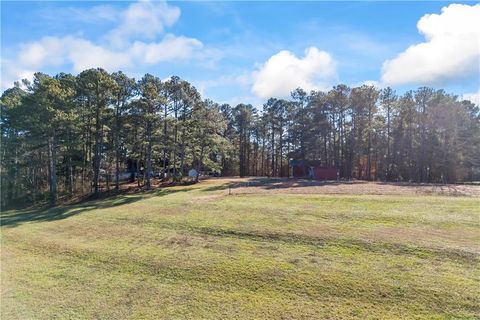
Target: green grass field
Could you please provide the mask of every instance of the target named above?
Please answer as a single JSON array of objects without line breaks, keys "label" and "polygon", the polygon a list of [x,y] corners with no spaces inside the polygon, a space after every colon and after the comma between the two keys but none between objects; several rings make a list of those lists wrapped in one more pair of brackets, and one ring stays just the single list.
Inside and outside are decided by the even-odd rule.
[{"label": "green grass field", "polygon": [[480,319],[480,199],[475,197],[455,197],[428,195],[364,195],[273,192],[261,194],[256,192],[228,194],[227,180],[218,179],[189,186],[172,187],[141,194],[127,195],[47,210],[2,212],[1,259],[1,319],[8,319],[472,319]]}]

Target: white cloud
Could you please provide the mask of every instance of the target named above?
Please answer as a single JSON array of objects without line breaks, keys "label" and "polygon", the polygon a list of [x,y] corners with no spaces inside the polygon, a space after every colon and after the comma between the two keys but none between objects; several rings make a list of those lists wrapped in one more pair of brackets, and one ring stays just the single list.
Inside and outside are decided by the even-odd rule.
[{"label": "white cloud", "polygon": [[[170,26],[176,22],[180,15],[180,9],[161,2],[140,1],[129,6],[126,10],[122,11],[109,6],[98,6],[91,9],[92,15],[101,16],[116,16],[123,19],[119,25],[106,35],[116,43],[104,42],[97,44],[79,35],[55,36],[46,36],[36,41],[20,44],[18,55],[14,59],[7,60],[16,62],[8,64],[6,59],[2,59],[1,63],[2,71],[2,79],[1,90],[5,89],[12,85],[14,81],[29,78],[37,71],[42,71],[49,67],[70,66],[73,72],[80,72],[89,68],[101,67],[111,72],[163,62],[195,59],[207,65],[218,58],[218,54],[215,50],[203,48],[203,43],[197,39],[171,34],[165,34],[158,39],[145,42],[137,38],[155,38],[164,31],[164,28]],[[135,36],[135,41],[128,39]]]},{"label": "white cloud", "polygon": [[163,61],[174,60],[183,60],[191,57],[197,49],[201,49],[203,45],[199,40],[182,36],[177,37],[171,34],[167,34],[161,42],[153,43],[147,43],[136,41],[131,48],[131,51],[133,55],[141,59],[146,63],[153,64]]},{"label": "white cloud", "polygon": [[114,51],[94,44],[86,39],[73,38],[65,43],[67,50],[67,61],[71,63],[75,72],[80,72],[88,68],[101,67],[109,71],[116,71],[122,68],[129,68],[132,64],[132,58],[129,51]]},{"label": "white cloud", "polygon": [[21,49],[18,58],[20,65],[27,68],[36,70],[43,67],[56,66],[67,64],[72,65],[73,72],[79,72],[88,68],[97,67],[101,67],[107,70],[112,71],[140,64],[155,64],[163,61],[182,60],[191,58],[203,45],[199,40],[182,36],[177,37],[171,34],[167,34],[161,41],[146,43],[139,41],[134,42],[131,46],[123,49],[112,49],[95,44],[90,41],[80,37],[71,36],[61,37],[45,37],[37,41],[21,45]]},{"label": "white cloud", "polygon": [[113,51],[82,38],[73,36],[68,36],[64,37],[45,37],[37,41],[21,45],[21,49],[19,55],[19,62],[23,67],[36,70],[46,67],[57,66],[65,64],[71,64],[74,72],[79,72],[87,68],[96,67],[102,67],[108,70],[115,70],[121,67],[127,67],[131,65],[131,59],[129,51]]},{"label": "white cloud", "polygon": [[119,46],[123,45],[131,37],[142,37],[148,39],[153,39],[158,35],[163,33],[165,27],[170,27],[179,19],[181,11],[178,7],[168,5],[165,1],[156,2],[144,0],[131,4],[120,16],[121,23],[106,36],[114,45]]},{"label": "white cloud", "polygon": [[26,79],[30,80],[33,79],[34,71],[27,68],[20,67],[15,63],[9,60],[1,59],[1,63],[0,74],[1,74],[0,89],[2,91],[7,89],[13,85],[15,81],[18,81],[22,79]]},{"label": "white cloud", "polygon": [[475,93],[467,93],[463,94],[462,99],[463,100],[468,100],[474,103],[475,105],[480,106],[480,89]]},{"label": "white cloud", "polygon": [[45,65],[54,66],[65,64],[65,56],[68,52],[69,48],[76,40],[73,36],[62,37],[64,38],[47,36],[37,41],[26,43],[20,45],[20,51],[18,57],[18,61],[22,66],[35,69],[40,68]]},{"label": "white cloud", "polygon": [[20,46],[20,51],[14,63],[10,60],[2,59],[1,63],[2,67],[2,79],[1,90],[7,89],[15,82],[23,79],[32,80],[35,72],[44,70],[46,68],[66,65],[70,65],[73,72],[80,72],[89,68],[101,67],[111,72],[130,67],[133,62],[131,51],[113,51],[93,43],[83,38],[71,36],[65,37],[44,37],[37,41],[24,44]]},{"label": "white cloud", "polygon": [[385,61],[382,68],[382,81],[388,85],[407,84],[418,84],[423,85],[440,84],[450,80],[457,80],[480,73],[480,5],[451,4],[447,7],[442,8],[442,14],[426,14],[418,21],[417,26],[420,33],[424,35],[426,41],[418,44],[412,45],[393,59]]},{"label": "white cloud", "polygon": [[305,57],[299,58],[290,52],[285,50],[278,53],[270,57],[266,63],[260,66],[258,70],[253,73],[254,81],[252,91],[255,95],[262,98],[275,97],[287,97],[296,88],[300,87],[307,91],[323,89],[330,86],[336,79],[336,64],[330,54],[324,51],[320,51],[315,47],[310,47],[305,50]]}]

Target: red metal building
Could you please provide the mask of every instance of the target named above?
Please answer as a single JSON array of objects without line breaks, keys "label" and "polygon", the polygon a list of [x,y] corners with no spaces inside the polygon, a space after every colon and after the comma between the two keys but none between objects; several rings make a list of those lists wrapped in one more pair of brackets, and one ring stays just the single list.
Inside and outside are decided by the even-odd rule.
[{"label": "red metal building", "polygon": [[290,160],[290,165],[292,168],[293,178],[304,178],[322,180],[335,180],[339,179],[340,171],[338,167],[332,166],[322,166],[320,161],[316,160]]}]

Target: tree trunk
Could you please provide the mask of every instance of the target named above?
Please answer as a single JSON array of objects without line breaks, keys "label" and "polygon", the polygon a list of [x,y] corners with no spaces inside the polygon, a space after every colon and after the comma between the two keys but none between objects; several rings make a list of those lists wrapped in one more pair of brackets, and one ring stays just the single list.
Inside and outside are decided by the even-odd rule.
[{"label": "tree trunk", "polygon": [[141,186],[140,181],[140,160],[138,159],[136,159],[136,170],[137,182],[137,186],[139,187]]},{"label": "tree trunk", "polygon": [[33,169],[33,178],[32,176],[33,182],[33,204],[36,205],[36,201],[38,192],[37,179],[37,167],[36,165]]},{"label": "tree trunk", "polygon": [[51,206],[55,206],[57,199],[57,190],[56,167],[56,161],[55,138],[55,134],[47,139],[48,143],[48,160],[49,164],[48,168],[49,178],[49,186],[50,194],[49,198]]},{"label": "tree trunk", "polygon": [[175,119],[174,130],[174,134],[173,153],[173,176],[175,180],[176,178],[177,172],[176,163],[177,149],[178,129],[178,123],[177,119],[178,115],[177,108],[177,104],[175,100],[174,103],[174,113]]},{"label": "tree trunk", "polygon": [[73,196],[73,174],[72,157],[71,138],[71,131],[72,130],[68,129],[67,137],[68,141],[67,140],[68,148],[68,156],[67,160],[68,174],[68,191],[71,197],[72,194]]},{"label": "tree trunk", "polygon": [[120,155],[120,144],[119,140],[120,130],[120,113],[119,108],[120,110],[119,102],[118,102],[116,110],[116,119],[115,140],[115,190],[119,191],[119,184],[120,164],[120,159],[119,161]]},{"label": "tree trunk", "polygon": [[389,104],[387,107],[387,162],[386,175],[386,179],[388,182],[391,178],[391,164],[390,145],[390,116],[391,108]]},{"label": "tree trunk", "polygon": [[195,178],[195,182],[198,182],[199,180],[200,170],[203,165],[204,153],[205,146],[203,145],[202,145],[199,159],[197,167],[197,174]]},{"label": "tree trunk", "polygon": [[100,163],[101,159],[100,158],[101,148],[102,130],[100,120],[100,106],[97,106],[96,110],[95,137],[94,161],[94,193],[95,197],[98,197],[99,193],[99,181]]},{"label": "tree trunk", "polygon": [[239,173],[240,177],[244,177],[244,144],[243,139],[244,141],[243,134],[243,126],[241,123],[240,127],[239,140]]},{"label": "tree trunk", "polygon": [[168,142],[167,135],[167,123],[168,109],[168,105],[169,104],[165,103],[164,116],[164,134],[163,138],[164,142],[163,155],[163,168],[164,178],[166,178],[167,167],[166,163],[167,147],[167,140]]},{"label": "tree trunk", "polygon": [[245,169],[245,173],[248,177],[250,174],[250,152],[251,154],[249,139],[250,141],[249,135],[248,128],[246,131],[245,144],[246,142],[246,156]]},{"label": "tree trunk", "polygon": [[272,150],[271,155],[272,156],[271,163],[272,172],[271,175],[274,176],[275,174],[275,149],[274,142],[275,144],[274,133],[275,132],[274,130],[275,128],[273,124],[272,125],[271,143],[271,146]]},{"label": "tree trunk", "polygon": [[265,136],[266,135],[262,134],[262,176],[266,175],[265,174]]},{"label": "tree trunk", "polygon": [[184,165],[185,166],[186,147],[185,139],[186,141],[185,132],[185,119],[184,121],[182,131],[182,142],[181,146],[180,163],[180,174],[182,177],[185,171]]},{"label": "tree trunk", "polygon": [[152,125],[150,121],[149,121],[147,125],[147,137],[148,141],[147,142],[146,163],[146,169],[144,173],[144,177],[146,174],[146,189],[149,190],[151,189],[151,179],[150,175],[152,170],[151,162],[152,150]]},{"label": "tree trunk", "polygon": [[367,180],[371,181],[371,139],[372,125],[371,123],[372,113],[369,107],[368,116],[368,142],[367,149],[368,147],[367,154]]},{"label": "tree trunk", "polygon": [[283,177],[283,124],[281,120],[280,125],[280,132],[279,143],[280,165],[280,169],[279,176],[282,177]]}]

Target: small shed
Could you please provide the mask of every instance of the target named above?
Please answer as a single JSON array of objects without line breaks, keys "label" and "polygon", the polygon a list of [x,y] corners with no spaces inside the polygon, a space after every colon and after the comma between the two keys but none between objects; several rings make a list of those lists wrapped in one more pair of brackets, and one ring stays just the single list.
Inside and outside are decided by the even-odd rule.
[{"label": "small shed", "polygon": [[322,166],[321,161],[317,160],[297,160],[293,159],[295,160],[290,160],[290,165],[292,168],[293,178],[306,178],[320,180],[335,180],[339,179],[340,175],[340,171],[338,167],[334,166]]}]

